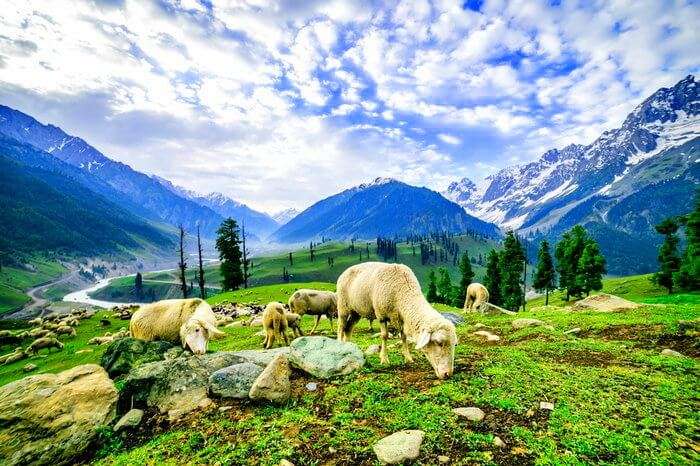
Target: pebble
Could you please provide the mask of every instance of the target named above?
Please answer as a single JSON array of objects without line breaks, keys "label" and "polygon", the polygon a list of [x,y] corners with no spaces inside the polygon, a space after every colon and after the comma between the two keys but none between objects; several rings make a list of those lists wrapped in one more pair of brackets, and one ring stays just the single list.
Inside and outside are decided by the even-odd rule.
[{"label": "pebble", "polygon": [[564,332],[565,335],[581,333],[581,328],[577,327],[574,328],[573,328]]},{"label": "pebble", "polygon": [[507,445],[506,444],[500,437],[496,436],[495,436],[493,440],[493,445],[499,448],[503,448]]},{"label": "pebble", "polygon": [[374,344],[367,347],[364,353],[365,355],[369,355],[378,354],[380,351],[380,346],[375,344]]},{"label": "pebble", "polygon": [[318,387],[317,383],[313,382],[311,382],[306,384],[306,389],[310,391],[316,391]]},{"label": "pebble", "polygon": [[554,403],[549,402],[541,401],[539,405],[540,409],[543,410],[553,411],[555,406]]},{"label": "pebble", "polygon": [[661,351],[661,355],[666,356],[679,357],[683,357],[683,354],[682,354],[678,352],[667,348]]},{"label": "pebble", "polygon": [[455,408],[451,411],[457,415],[465,418],[471,421],[477,422],[483,420],[485,416],[485,414],[480,408],[476,407],[463,407],[459,408]]},{"label": "pebble", "polygon": [[450,459],[449,458],[449,457],[444,455],[440,455],[439,457],[438,455],[438,462],[441,463],[448,463]]}]

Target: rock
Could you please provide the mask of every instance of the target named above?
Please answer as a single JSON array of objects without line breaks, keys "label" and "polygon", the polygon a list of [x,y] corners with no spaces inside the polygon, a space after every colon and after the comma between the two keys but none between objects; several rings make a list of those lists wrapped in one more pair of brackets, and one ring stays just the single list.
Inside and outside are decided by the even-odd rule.
[{"label": "rock", "polygon": [[244,362],[220,369],[212,373],[209,379],[209,389],[212,394],[219,397],[228,398],[244,399],[248,397],[251,388],[258,377],[264,370],[261,366],[248,362]]},{"label": "rock", "polygon": [[455,408],[451,411],[457,415],[465,418],[471,421],[477,422],[483,420],[486,414],[479,408],[475,407],[462,407],[460,408]]},{"label": "rock", "polygon": [[336,376],[349,374],[362,367],[365,362],[363,354],[356,344],[349,342],[341,342],[337,340],[321,336],[306,336],[295,339],[290,346],[289,361],[294,366],[316,377],[326,379]]},{"label": "rock", "polygon": [[118,421],[114,428],[114,431],[117,432],[125,428],[132,428],[136,427],[140,424],[144,414],[144,411],[139,409],[131,409]]},{"label": "rock", "polygon": [[461,316],[457,314],[449,312],[441,312],[442,316],[448,320],[454,325],[456,326],[461,324],[464,323],[465,319]]},{"label": "rock", "polygon": [[578,301],[572,306],[572,310],[577,311],[615,312],[637,309],[640,305],[617,296],[601,293],[601,294],[590,296],[584,299]]},{"label": "rock", "polygon": [[128,373],[133,368],[145,363],[156,361],[164,359],[164,354],[175,346],[171,343],[162,341],[156,341],[148,342],[129,337],[117,340],[109,345],[102,356],[100,364],[108,373],[111,378]]},{"label": "rock", "polygon": [[476,329],[488,328],[487,327],[485,324],[481,323],[477,323],[472,326]]},{"label": "rock", "polygon": [[493,440],[493,445],[497,447],[498,448],[503,448],[507,445],[506,444],[500,437],[496,436],[495,436]]},{"label": "rock", "polygon": [[291,392],[291,385],[289,379],[291,372],[288,360],[285,355],[281,354],[274,357],[270,363],[255,380],[249,392],[250,399],[265,399],[277,403],[284,403],[289,399]]},{"label": "rock", "polygon": [[306,389],[310,391],[316,391],[318,387],[317,383],[313,382],[311,382],[306,384]]},{"label": "rock", "polygon": [[667,348],[668,349],[663,349],[660,354],[664,356],[679,357],[683,357],[683,354],[682,354],[678,352]]},{"label": "rock", "polygon": [[513,311],[510,311],[490,303],[480,303],[475,309],[483,314],[499,314],[516,315],[517,313]]},{"label": "rock", "polygon": [[37,364],[29,363],[24,366],[23,367],[23,371],[26,372],[30,372],[38,368]]},{"label": "rock", "polygon": [[440,455],[439,457],[438,455],[438,462],[442,464],[448,463],[450,461],[449,457],[444,455]]},{"label": "rock", "polygon": [[378,441],[373,447],[373,449],[379,461],[385,464],[395,464],[416,459],[419,455],[422,442],[425,434],[420,430],[403,430],[390,435]]},{"label": "rock", "polygon": [[541,401],[539,405],[540,410],[544,410],[553,411],[555,406],[554,403],[549,402]]},{"label": "rock", "polygon": [[512,328],[517,330],[528,327],[537,326],[542,326],[546,323],[538,319],[528,318],[520,318],[512,321]]},{"label": "rock", "polygon": [[495,343],[499,341],[500,341],[500,337],[488,331],[484,330],[480,330],[480,331],[473,332],[472,335],[482,337],[488,343]]},{"label": "rock", "polygon": [[280,461],[279,466],[295,466],[294,463],[291,462],[285,459],[284,459]]},{"label": "rock", "polygon": [[574,328],[573,328],[562,333],[565,335],[574,334],[580,333],[582,328],[576,327]]},{"label": "rock", "polygon": [[287,355],[290,353],[290,347],[281,347],[265,350],[244,350],[235,352],[234,354],[242,359],[242,361],[249,362],[260,366],[264,368],[271,362],[274,357],[280,354]]},{"label": "rock", "polygon": [[168,360],[175,359],[179,357],[182,357],[185,353],[184,349],[183,348],[179,346],[175,346],[175,347],[169,349],[164,353],[163,358],[164,360]]},{"label": "rock", "polygon": [[27,464],[56,465],[74,463],[97,437],[98,428],[110,424],[116,416],[117,391],[105,371],[99,365],[89,364],[75,367],[57,374],[41,374],[27,377],[0,387],[0,464],[7,465]]},{"label": "rock", "polygon": [[365,355],[371,355],[378,354],[380,351],[380,346],[376,344],[374,344],[369,346],[368,346],[364,352]]}]

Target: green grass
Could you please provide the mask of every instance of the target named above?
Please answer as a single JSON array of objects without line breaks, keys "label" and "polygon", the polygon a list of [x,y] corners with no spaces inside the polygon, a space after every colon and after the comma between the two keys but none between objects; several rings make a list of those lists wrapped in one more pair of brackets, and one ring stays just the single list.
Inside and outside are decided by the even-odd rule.
[{"label": "green grass", "polygon": [[52,262],[41,259],[36,259],[31,261],[30,268],[7,267],[3,267],[0,273],[0,314],[15,310],[21,307],[29,301],[29,297],[24,293],[27,289],[49,281],[59,276],[65,272],[65,268],[56,262]]},{"label": "green grass", "polygon": [[244,303],[265,304],[271,301],[278,301],[286,303],[290,295],[300,288],[309,288],[313,289],[335,291],[335,283],[313,282],[308,283],[293,283],[269,285],[223,293],[213,296],[206,300],[212,305],[220,303],[225,301],[230,302]]}]

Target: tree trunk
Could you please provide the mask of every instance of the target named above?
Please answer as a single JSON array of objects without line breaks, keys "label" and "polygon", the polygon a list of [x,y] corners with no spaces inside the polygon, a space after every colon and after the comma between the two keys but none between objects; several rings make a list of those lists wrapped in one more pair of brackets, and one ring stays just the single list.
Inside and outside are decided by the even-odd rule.
[{"label": "tree trunk", "polygon": [[184,243],[185,233],[184,229],[181,224],[179,228],[180,232],[179,250],[180,256],[180,261],[178,265],[180,272],[181,289],[183,294],[183,298],[187,299],[188,295],[188,287],[186,281],[185,271],[187,266],[185,262],[184,249]]},{"label": "tree trunk", "polygon": [[548,306],[548,302],[549,290],[547,287],[545,290],[546,295],[545,302],[545,306]]},{"label": "tree trunk", "polygon": [[205,280],[203,268],[202,250],[200,232],[199,225],[197,229],[198,253],[199,270],[198,275],[198,282],[200,290],[200,295],[201,299],[206,299]]}]

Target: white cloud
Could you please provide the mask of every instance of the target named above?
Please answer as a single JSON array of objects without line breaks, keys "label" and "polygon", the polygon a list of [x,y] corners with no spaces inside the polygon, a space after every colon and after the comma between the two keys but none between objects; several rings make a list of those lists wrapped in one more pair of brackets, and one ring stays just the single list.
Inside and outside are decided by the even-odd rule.
[{"label": "white cloud", "polygon": [[448,144],[453,145],[458,145],[462,143],[461,139],[455,136],[448,134],[443,133],[439,133],[437,136],[440,140]]}]

